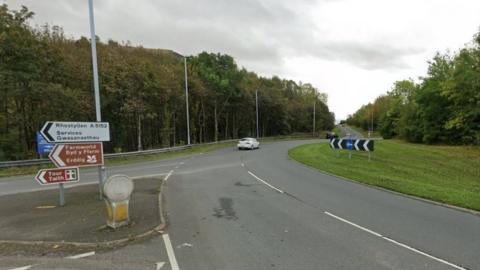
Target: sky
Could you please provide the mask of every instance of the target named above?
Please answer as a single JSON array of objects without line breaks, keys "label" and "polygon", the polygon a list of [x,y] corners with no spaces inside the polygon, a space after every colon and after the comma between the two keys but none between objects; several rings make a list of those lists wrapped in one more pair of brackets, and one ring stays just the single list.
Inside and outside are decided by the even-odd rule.
[{"label": "sky", "polygon": [[[428,63],[436,53],[454,52],[470,43],[474,34],[480,30],[480,0],[295,0],[234,0],[94,0],[96,34],[104,41],[111,39],[151,48],[171,49],[185,55],[197,54],[203,51],[225,53],[234,57],[239,65],[266,77],[275,76],[311,84],[321,92],[327,93],[329,109],[335,113],[337,121],[345,118],[363,105],[373,101],[376,97],[389,91],[396,80],[411,79],[417,80],[426,74]],[[46,23],[62,26],[66,35],[75,38],[89,35],[88,0],[0,0],[14,10],[24,5],[36,13],[32,25],[42,25]]]}]

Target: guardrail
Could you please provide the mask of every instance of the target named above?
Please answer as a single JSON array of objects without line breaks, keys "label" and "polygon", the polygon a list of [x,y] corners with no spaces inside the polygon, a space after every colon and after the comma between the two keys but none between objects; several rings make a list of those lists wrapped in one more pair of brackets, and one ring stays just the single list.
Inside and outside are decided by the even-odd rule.
[{"label": "guardrail", "polygon": [[[201,144],[196,144],[179,146],[163,148],[146,150],[129,152],[115,153],[104,154],[104,159],[113,159],[127,157],[139,156],[148,155],[167,152],[171,152],[183,150],[196,146],[203,145],[208,145],[229,142],[233,142],[238,140],[222,140],[224,141],[213,142]],[[26,160],[10,161],[0,162],[0,168],[19,167],[29,166],[36,165],[49,164],[52,162],[48,159],[32,159],[30,160]]]},{"label": "guardrail", "polygon": [[[239,140],[237,139],[233,139],[229,140],[225,140],[200,144],[195,144],[179,146],[163,148],[146,150],[129,152],[115,153],[104,154],[104,159],[113,159],[127,157],[148,155],[167,152],[171,152],[183,150],[196,146],[205,145],[209,145],[221,143],[234,142]],[[19,167],[29,166],[36,165],[49,164],[52,162],[48,159],[32,159],[28,160],[8,161],[0,162],[0,168]],[[305,138],[305,136],[300,135],[298,136],[288,136],[285,138],[296,139]],[[282,138],[280,137],[264,137],[260,139],[277,138]]]}]

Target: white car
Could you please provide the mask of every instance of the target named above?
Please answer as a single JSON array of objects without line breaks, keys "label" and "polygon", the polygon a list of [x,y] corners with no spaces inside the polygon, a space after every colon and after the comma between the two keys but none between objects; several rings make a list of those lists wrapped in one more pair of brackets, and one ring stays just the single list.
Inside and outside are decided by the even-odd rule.
[{"label": "white car", "polygon": [[239,150],[244,149],[249,149],[251,150],[260,148],[259,147],[259,142],[254,138],[243,138],[238,142],[237,146]]}]

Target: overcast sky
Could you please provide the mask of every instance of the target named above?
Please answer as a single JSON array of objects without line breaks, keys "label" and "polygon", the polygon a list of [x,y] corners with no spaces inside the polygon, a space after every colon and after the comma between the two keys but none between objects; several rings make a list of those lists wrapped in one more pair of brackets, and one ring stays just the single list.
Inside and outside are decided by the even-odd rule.
[{"label": "overcast sky", "polygon": [[[373,101],[378,95],[388,92],[395,80],[415,79],[426,74],[427,62],[438,52],[455,51],[469,43],[480,26],[480,0],[295,0],[234,0],[94,0],[97,35],[103,40],[112,39],[146,47],[171,49],[183,54],[196,54],[202,51],[227,53],[233,56],[239,65],[265,76],[277,75],[284,78],[311,83],[322,92],[326,92],[329,98],[328,105],[335,112],[337,120],[343,119],[364,104]],[[62,26],[66,34],[74,37],[89,36],[88,11],[88,0],[0,0],[15,10],[23,4],[36,13],[34,24],[50,23]]]}]

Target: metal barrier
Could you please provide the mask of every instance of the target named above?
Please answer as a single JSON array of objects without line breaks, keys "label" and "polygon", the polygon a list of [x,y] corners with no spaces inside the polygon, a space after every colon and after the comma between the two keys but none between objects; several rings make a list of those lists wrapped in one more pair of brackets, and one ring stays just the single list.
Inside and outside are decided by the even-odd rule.
[{"label": "metal barrier", "polygon": [[[129,152],[105,154],[104,157],[106,159],[114,159],[126,157],[139,156],[148,155],[167,152],[171,152],[183,150],[196,146],[204,145],[208,145],[222,143],[238,141],[236,140],[222,140],[224,141],[213,142],[201,144],[197,144],[187,145],[172,147],[163,148]],[[51,164],[51,160],[47,159],[33,159],[29,160],[25,160],[11,161],[0,162],[0,168],[19,167],[47,164]]]},{"label": "metal barrier", "polygon": [[[127,157],[148,155],[167,152],[171,152],[183,150],[196,146],[205,145],[209,145],[223,143],[234,142],[240,139],[232,139],[230,140],[225,140],[200,144],[195,144],[179,146],[147,150],[137,151],[118,153],[114,153],[104,154],[104,159],[113,159]],[[0,162],[0,168],[19,167],[47,164],[51,164],[51,160],[47,159],[33,159],[29,160],[8,161]],[[286,136],[286,138],[293,139],[300,139],[306,136]],[[281,137],[264,137],[260,139],[277,138],[283,138]]]}]

